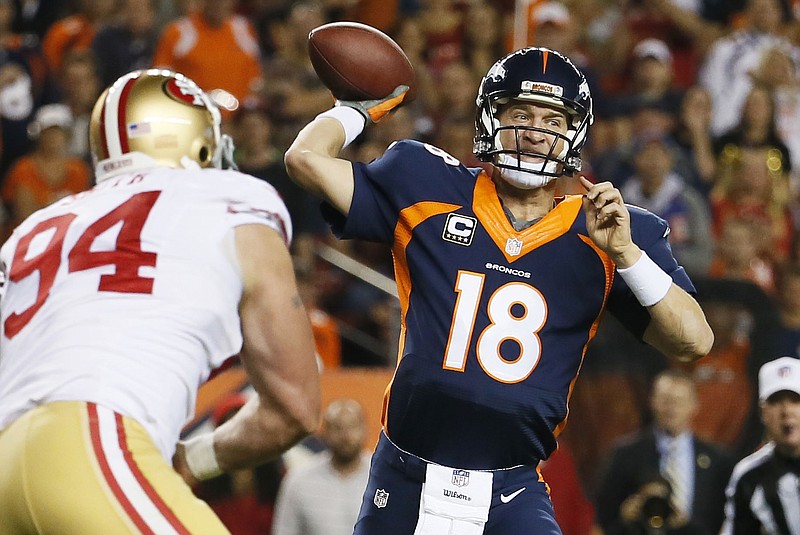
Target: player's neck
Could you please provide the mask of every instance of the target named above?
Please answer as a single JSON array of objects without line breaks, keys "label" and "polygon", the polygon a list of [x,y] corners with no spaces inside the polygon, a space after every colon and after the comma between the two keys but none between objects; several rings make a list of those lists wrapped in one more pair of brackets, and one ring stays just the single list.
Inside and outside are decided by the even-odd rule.
[{"label": "player's neck", "polygon": [[511,213],[517,221],[530,221],[542,218],[553,209],[556,184],[555,180],[542,187],[531,189],[520,189],[511,185],[495,173],[493,178],[497,193],[505,209]]}]

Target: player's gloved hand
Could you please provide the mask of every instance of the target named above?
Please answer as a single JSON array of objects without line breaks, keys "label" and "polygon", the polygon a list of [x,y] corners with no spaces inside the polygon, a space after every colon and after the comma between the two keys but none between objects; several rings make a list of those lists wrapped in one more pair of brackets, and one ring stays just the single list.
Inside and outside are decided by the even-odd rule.
[{"label": "player's gloved hand", "polygon": [[368,122],[377,123],[382,119],[391,111],[399,106],[403,101],[409,89],[408,85],[398,85],[392,93],[383,99],[359,101],[347,101],[337,100],[335,106],[345,106],[353,108],[363,115]]}]

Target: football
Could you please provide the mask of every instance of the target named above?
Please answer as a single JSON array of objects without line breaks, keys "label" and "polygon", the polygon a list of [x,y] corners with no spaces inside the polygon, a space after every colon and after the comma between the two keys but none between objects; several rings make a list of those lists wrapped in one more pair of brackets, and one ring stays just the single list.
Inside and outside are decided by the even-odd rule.
[{"label": "football", "polygon": [[404,103],[412,101],[415,76],[413,67],[402,49],[387,35],[373,27],[355,22],[336,22],[319,26],[310,32],[308,40],[308,52],[313,67],[319,78],[337,99],[355,101],[380,99],[386,97],[399,85],[403,84],[409,86],[409,91],[405,98]]}]

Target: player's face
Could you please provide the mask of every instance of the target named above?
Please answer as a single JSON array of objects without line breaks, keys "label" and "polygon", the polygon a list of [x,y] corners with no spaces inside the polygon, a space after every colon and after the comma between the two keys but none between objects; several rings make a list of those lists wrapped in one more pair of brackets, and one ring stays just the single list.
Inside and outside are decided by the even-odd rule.
[{"label": "player's face", "polygon": [[800,394],[788,391],[781,391],[774,394],[761,404],[761,413],[763,422],[769,438],[775,442],[777,447],[786,454],[795,457],[800,457]]},{"label": "player's face", "polygon": [[[512,149],[519,144],[519,152],[531,152],[542,155],[559,154],[563,151],[566,142],[563,138],[551,133],[566,134],[569,126],[567,115],[557,107],[521,101],[513,101],[500,108],[498,117],[501,126],[511,126],[534,127],[538,130],[518,129],[512,129],[502,130],[499,135],[503,147]],[[530,156],[523,156],[523,161],[538,162],[543,159]]]}]

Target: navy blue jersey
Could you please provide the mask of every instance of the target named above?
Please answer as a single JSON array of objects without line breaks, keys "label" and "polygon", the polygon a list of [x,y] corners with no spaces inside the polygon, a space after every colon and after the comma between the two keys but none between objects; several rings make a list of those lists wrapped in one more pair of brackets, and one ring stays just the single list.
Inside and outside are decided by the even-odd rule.
[{"label": "navy blue jersey", "polygon": [[[545,217],[524,231],[516,232],[505,215],[491,178],[480,169],[468,169],[440,149],[413,141],[401,141],[390,147],[382,157],[368,164],[354,163],[355,192],[347,219],[327,213],[337,236],[391,243],[401,305],[402,327],[397,369],[384,404],[384,428],[390,439],[402,449],[438,464],[473,469],[492,469],[535,463],[548,457],[566,420],[568,400],[587,346],[606,307],[635,334],[641,337],[650,317],[615,272],[613,263],[589,238],[579,196],[565,197]],[[693,293],[691,281],[674,259],[667,242],[668,227],[661,218],[630,206],[633,240],[683,288]]]}]

